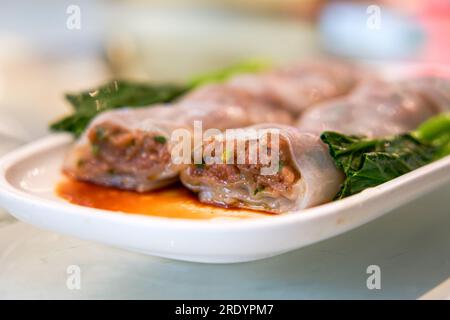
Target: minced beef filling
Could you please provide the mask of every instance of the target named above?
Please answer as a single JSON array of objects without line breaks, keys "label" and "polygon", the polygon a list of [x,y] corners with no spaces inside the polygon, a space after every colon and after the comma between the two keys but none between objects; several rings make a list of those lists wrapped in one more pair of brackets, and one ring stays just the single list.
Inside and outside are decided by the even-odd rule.
[{"label": "minced beef filling", "polygon": [[[253,186],[254,195],[262,191],[266,191],[278,194],[282,194],[289,193],[295,183],[300,177],[299,173],[294,167],[288,155],[288,144],[282,139],[280,139],[279,167],[276,174],[270,175],[261,175],[261,169],[264,166],[260,164],[226,164],[198,165],[192,166],[189,172],[192,177],[208,177],[222,184],[232,184],[244,180]],[[248,149],[246,149],[247,158],[246,163],[248,162]],[[235,151],[235,158],[237,157]],[[270,151],[270,147],[267,149]]]},{"label": "minced beef filling", "polygon": [[112,173],[135,173],[145,171],[150,171],[159,170],[165,165],[170,162],[170,153],[167,147],[167,141],[165,137],[161,136],[157,136],[140,131],[130,131],[116,125],[109,123],[102,123],[92,128],[87,134],[92,146],[92,157],[86,161],[91,162],[95,162],[95,166],[99,166],[97,170],[103,170]]}]

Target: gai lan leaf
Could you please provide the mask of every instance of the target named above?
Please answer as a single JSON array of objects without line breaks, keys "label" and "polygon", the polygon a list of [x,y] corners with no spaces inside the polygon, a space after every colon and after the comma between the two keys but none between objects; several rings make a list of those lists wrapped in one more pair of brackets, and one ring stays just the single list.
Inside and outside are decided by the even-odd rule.
[{"label": "gai lan leaf", "polygon": [[81,135],[94,117],[105,111],[125,107],[143,107],[160,103],[170,103],[189,91],[206,84],[211,83],[224,81],[235,75],[242,73],[254,73],[267,69],[270,65],[266,60],[256,59],[250,59],[223,69],[198,76],[189,81],[185,84],[180,85],[172,84],[166,84],[160,85],[121,80],[115,80],[105,84],[95,89],[85,91],[78,93],[71,93],[65,95],[66,100],[73,106],[74,113],[50,125],[50,129],[54,131],[66,131],[71,133],[77,137]]}]

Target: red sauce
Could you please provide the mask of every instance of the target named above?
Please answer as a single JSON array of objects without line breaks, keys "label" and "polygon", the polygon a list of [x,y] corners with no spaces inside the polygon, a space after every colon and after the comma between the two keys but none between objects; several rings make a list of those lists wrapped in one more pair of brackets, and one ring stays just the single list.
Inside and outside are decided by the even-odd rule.
[{"label": "red sauce", "polygon": [[240,209],[228,209],[205,204],[199,202],[195,195],[181,186],[177,186],[146,193],[139,193],[100,186],[88,183],[76,181],[71,179],[64,179],[57,187],[56,191],[59,196],[68,201],[74,204],[95,208],[134,214],[138,214],[174,218],[197,219],[230,218],[255,218],[272,216],[270,214],[248,210]]}]

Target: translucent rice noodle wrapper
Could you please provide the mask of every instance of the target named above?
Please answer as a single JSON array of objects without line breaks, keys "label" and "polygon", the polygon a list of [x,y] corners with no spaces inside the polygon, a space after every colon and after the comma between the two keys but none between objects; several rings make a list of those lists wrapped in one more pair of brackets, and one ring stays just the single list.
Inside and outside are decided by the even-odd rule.
[{"label": "translucent rice noodle wrapper", "polygon": [[347,94],[363,79],[375,78],[375,76],[367,71],[359,69],[353,65],[344,63],[339,61],[308,61],[281,68],[262,74],[249,74],[237,76],[230,81],[230,85],[243,89],[255,96],[265,100],[272,104],[289,111],[296,115],[315,104]]},{"label": "translucent rice noodle wrapper", "polygon": [[422,78],[414,79],[410,81],[405,81],[404,84],[407,87],[418,92],[434,106],[436,112],[445,112],[450,111],[450,79],[448,78],[428,77]]},{"label": "translucent rice noodle wrapper", "polygon": [[203,130],[213,127],[219,129],[239,127],[270,121],[282,123],[292,123],[291,115],[285,111],[279,110],[254,99],[249,96],[243,91],[221,85],[203,87],[173,106],[164,105],[133,109],[122,109],[105,112],[96,117],[89,126],[86,131],[69,153],[65,161],[63,169],[66,174],[79,180],[91,182],[97,184],[142,192],[158,188],[177,181],[180,165],[172,163],[171,150],[174,143],[170,138],[175,129],[184,129],[192,133],[194,121],[201,121]]},{"label": "translucent rice noodle wrapper", "polygon": [[423,122],[433,116],[450,108],[449,92],[443,89],[445,81],[425,80],[394,83],[368,82],[362,85],[351,94],[345,97],[317,105],[303,113],[297,123],[297,127],[303,131],[320,134],[325,131],[334,131],[346,134],[361,135],[372,137],[379,137],[405,133],[415,129]]},{"label": "translucent rice noodle wrapper", "polygon": [[[282,213],[311,207],[331,201],[338,192],[341,184],[344,179],[344,174],[335,165],[329,153],[328,147],[321,141],[318,135],[302,132],[295,128],[288,126],[272,124],[247,127],[233,135],[226,135],[214,136],[204,141],[205,146],[230,139],[234,140],[234,148],[241,143],[245,145],[245,152],[246,162],[238,165],[237,157],[240,150],[234,149],[232,162],[228,162],[216,164],[192,164],[183,169],[180,175],[181,181],[186,187],[199,194],[199,201],[227,207],[237,207],[278,213]],[[263,174],[262,168],[270,168],[274,163],[263,165],[260,161],[250,165],[249,160],[250,140],[255,139],[259,140],[258,150],[266,140],[270,156],[275,151],[272,138],[274,130],[278,133],[278,164],[272,172]],[[257,136],[252,136],[249,132],[257,129]],[[226,141],[223,149],[228,156],[231,151],[226,149]],[[270,138],[260,140],[265,136]]]}]

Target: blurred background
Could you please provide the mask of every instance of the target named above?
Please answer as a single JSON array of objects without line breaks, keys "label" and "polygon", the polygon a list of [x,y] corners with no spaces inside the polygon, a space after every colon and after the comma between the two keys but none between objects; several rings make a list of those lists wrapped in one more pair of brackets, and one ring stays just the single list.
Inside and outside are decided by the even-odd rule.
[{"label": "blurred background", "polygon": [[243,59],[258,57],[272,59],[276,64],[322,56],[336,56],[372,64],[382,64],[385,70],[397,70],[398,66],[406,65],[410,68],[420,68],[421,72],[446,73],[450,60],[450,0],[357,1],[295,0],[164,0],[78,0],[0,1],[0,152],[8,150],[19,144],[47,134],[47,124],[70,110],[63,98],[63,93],[94,87],[111,78],[125,78],[164,82],[185,80],[194,75],[229,65]]}]

